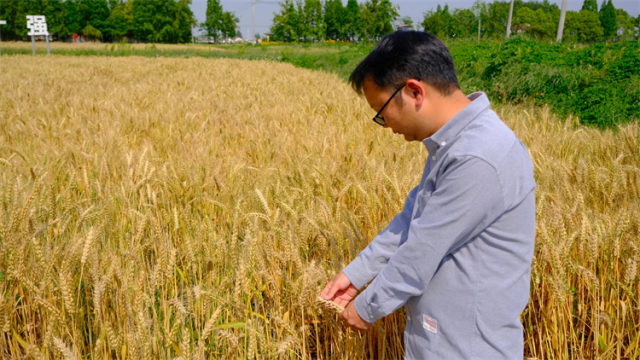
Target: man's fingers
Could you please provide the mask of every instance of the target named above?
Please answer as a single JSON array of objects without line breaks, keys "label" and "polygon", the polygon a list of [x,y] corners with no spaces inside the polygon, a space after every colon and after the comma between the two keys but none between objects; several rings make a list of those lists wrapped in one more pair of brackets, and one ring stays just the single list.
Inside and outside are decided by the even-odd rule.
[{"label": "man's fingers", "polygon": [[334,299],[334,302],[344,308],[348,305],[349,301],[345,299],[339,297]]},{"label": "man's fingers", "polygon": [[340,290],[339,285],[338,283],[332,280],[325,288],[321,294],[322,297],[327,300],[333,300],[338,290]]},{"label": "man's fingers", "polygon": [[322,291],[321,293],[321,297],[327,300],[331,300],[331,299],[328,295],[333,283],[333,280],[331,280],[325,287]]}]

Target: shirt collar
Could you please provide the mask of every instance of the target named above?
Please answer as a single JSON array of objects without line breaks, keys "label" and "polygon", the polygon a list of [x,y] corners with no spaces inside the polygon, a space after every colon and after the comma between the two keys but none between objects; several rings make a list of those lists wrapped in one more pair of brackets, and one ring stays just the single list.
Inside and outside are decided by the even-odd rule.
[{"label": "shirt collar", "polygon": [[472,102],[466,106],[435,133],[430,137],[423,140],[423,143],[429,150],[430,144],[434,144],[439,147],[445,145],[448,141],[456,136],[472,121],[481,113],[491,106],[489,100],[484,92],[476,92],[466,96]]}]

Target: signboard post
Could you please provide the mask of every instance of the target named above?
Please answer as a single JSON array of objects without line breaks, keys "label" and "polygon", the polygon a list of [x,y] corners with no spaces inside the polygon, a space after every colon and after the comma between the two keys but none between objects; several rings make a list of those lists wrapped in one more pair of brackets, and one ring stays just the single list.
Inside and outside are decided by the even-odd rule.
[{"label": "signboard post", "polygon": [[45,36],[47,47],[47,54],[50,54],[49,41],[49,35],[46,22],[45,16],[37,15],[27,15],[27,27],[30,31],[27,35],[31,35],[33,53],[35,56],[35,36]]},{"label": "signboard post", "polygon": [[[0,20],[0,25],[4,25],[6,24],[6,21],[4,20]],[[1,26],[0,27],[0,43],[1,41]],[[1,52],[0,50],[0,54],[1,56]]]}]

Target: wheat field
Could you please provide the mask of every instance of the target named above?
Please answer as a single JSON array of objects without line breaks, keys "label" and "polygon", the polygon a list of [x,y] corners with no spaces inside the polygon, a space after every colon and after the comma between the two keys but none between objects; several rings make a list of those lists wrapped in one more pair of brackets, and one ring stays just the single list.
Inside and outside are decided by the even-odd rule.
[{"label": "wheat field", "polygon": [[[345,330],[332,310],[316,299],[326,282],[352,260],[401,208],[408,191],[418,183],[427,153],[420,143],[409,143],[372,123],[373,110],[335,75],[295,68],[289,64],[238,60],[115,58],[16,55],[0,58],[0,322],[0,358],[17,359],[400,359],[405,315],[401,310],[377,322],[369,333],[359,334]],[[636,122],[608,132],[582,127],[573,118],[563,122],[544,108],[504,105],[495,109],[528,147],[536,167],[538,227],[529,306],[523,313],[526,357],[540,359],[607,359],[640,357],[640,289],[637,277],[640,245],[640,128]]]}]

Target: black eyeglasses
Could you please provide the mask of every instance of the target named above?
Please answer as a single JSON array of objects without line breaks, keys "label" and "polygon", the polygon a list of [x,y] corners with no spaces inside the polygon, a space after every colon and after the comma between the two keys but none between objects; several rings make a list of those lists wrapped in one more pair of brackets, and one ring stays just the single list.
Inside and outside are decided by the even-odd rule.
[{"label": "black eyeglasses", "polygon": [[403,84],[403,85],[399,87],[387,101],[373,118],[372,120],[376,123],[382,126],[385,126],[386,124],[384,117],[380,116],[380,115],[385,108],[388,104],[393,98],[406,84]]}]

